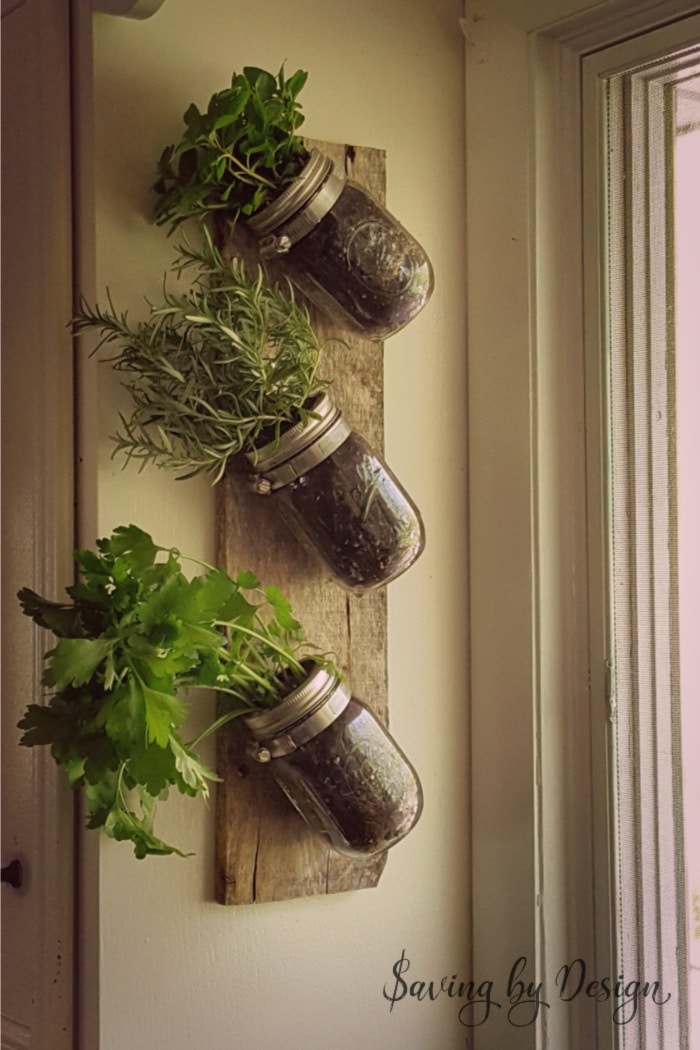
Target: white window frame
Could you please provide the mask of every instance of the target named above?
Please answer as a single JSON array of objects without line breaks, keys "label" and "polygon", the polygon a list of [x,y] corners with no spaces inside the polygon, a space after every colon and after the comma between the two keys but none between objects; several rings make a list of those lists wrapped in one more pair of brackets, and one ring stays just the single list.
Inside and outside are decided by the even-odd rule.
[{"label": "white window frame", "polygon": [[[676,20],[698,13],[698,5],[673,1],[583,3],[579,0],[466,0],[467,199],[470,509],[470,589],[473,806],[473,972],[476,981],[493,980],[502,1004],[471,1037],[475,1050],[608,1050],[616,1039],[610,1008],[580,996],[568,1004],[555,997],[558,967],[576,958],[585,959],[591,979],[610,975],[613,937],[608,784],[610,715],[607,674],[606,545],[601,354],[605,321],[601,214],[601,157],[596,127],[584,127],[584,93],[613,69],[584,70],[584,58],[624,41],[642,57],[652,28],[677,36]],[[508,1021],[507,977],[519,956],[528,959],[522,979],[543,984],[544,1007],[536,1024],[518,1028]]]},{"label": "white window frame", "polygon": [[[609,496],[610,576],[612,686],[610,703],[612,762],[619,795],[612,837],[615,844],[614,886],[618,970],[659,982],[657,1001],[669,1001],[665,1009],[644,1009],[617,1033],[619,1047],[687,1046],[688,949],[681,777],[680,699],[676,461],[673,166],[675,143],[674,88],[700,66],[700,18],[697,14],[649,35],[643,42],[626,42],[583,60],[584,112],[593,115],[608,107],[608,128],[591,118],[584,139],[584,154],[597,164],[596,183],[608,183],[607,226],[600,237],[600,201],[590,200],[591,221],[586,223],[592,272],[600,273],[599,258],[607,259],[607,382],[597,399],[611,404],[608,477],[613,479]],[[599,378],[592,374],[588,391],[598,390]]]}]

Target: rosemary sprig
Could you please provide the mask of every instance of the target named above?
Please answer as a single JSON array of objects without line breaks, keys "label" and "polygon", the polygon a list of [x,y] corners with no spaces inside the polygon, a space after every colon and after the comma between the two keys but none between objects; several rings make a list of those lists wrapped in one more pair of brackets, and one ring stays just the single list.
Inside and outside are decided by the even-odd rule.
[{"label": "rosemary sprig", "polygon": [[240,259],[225,263],[205,229],[203,248],[181,245],[171,274],[194,273],[191,287],[184,294],[169,290],[166,273],[161,304],[149,304],[150,317],[132,326],[126,314],[118,312],[108,291],[106,308],[92,307],[83,300],[73,323],[73,332],[98,331],[98,347],[117,347],[108,359],[116,370],[128,377],[123,384],[131,395],[134,407],[130,417],[121,416],[122,429],[114,437],[117,449],[144,466],[149,462],[180,471],[183,479],[205,471],[219,481],[232,455],[253,450],[262,432],[278,437],[283,426],[309,417],[308,399],[328,384],[318,374],[321,349],[305,309],[295,301],[291,290],[265,283],[261,269],[250,279]]}]

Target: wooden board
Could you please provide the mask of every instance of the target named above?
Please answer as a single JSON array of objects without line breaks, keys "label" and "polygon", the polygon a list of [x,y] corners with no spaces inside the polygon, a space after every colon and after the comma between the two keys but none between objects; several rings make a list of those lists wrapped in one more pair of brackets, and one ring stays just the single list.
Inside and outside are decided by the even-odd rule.
[{"label": "wooden board", "polygon": [[[386,860],[386,854],[366,861],[353,861],[328,848],[321,839],[311,833],[265,769],[246,756],[242,728],[234,723],[219,734],[217,762],[221,779],[216,796],[216,900],[223,904],[246,904],[358,889],[377,885]],[[233,467],[217,487],[217,562],[233,575],[240,569],[253,569],[264,583],[275,583],[288,598],[310,641],[334,652],[355,693],[387,722],[386,589],[356,598],[331,581],[313,557],[305,551],[277,515],[271,501],[248,492],[242,471]],[[336,329],[309,305],[315,327],[324,346],[323,375],[333,376],[333,396],[346,418],[378,451],[383,452],[383,344],[356,338]],[[348,177],[368,188],[381,203],[385,198],[385,152],[374,149],[313,142],[345,167]]]}]

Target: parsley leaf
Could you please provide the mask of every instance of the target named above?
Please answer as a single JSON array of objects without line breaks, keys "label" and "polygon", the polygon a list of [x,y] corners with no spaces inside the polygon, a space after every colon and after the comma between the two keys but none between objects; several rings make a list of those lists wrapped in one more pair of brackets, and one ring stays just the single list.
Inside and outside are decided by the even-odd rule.
[{"label": "parsley leaf", "polygon": [[43,684],[61,686],[86,684],[92,678],[100,664],[106,659],[112,647],[112,641],[106,637],[92,638],[62,638],[51,652],[51,663],[43,677]]},{"label": "parsley leaf", "polygon": [[23,613],[30,617],[40,626],[51,630],[59,637],[73,637],[80,632],[78,611],[72,606],[48,601],[42,598],[29,588],[23,588],[18,593],[18,598],[21,604]]}]

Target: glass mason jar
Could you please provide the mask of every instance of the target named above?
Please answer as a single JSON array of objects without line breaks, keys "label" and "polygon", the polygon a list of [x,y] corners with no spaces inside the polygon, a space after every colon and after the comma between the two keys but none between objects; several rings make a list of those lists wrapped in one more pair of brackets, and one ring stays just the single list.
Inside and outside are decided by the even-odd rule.
[{"label": "glass mason jar", "polygon": [[271,774],[309,826],[325,837],[337,851],[355,857],[364,857],[383,852],[404,837],[414,826],[422,812],[423,794],[417,774],[389,733],[365,704],[353,696],[347,683],[321,666],[314,666],[304,683],[297,687],[276,708],[244,718],[250,736],[249,753],[259,762],[269,764]]},{"label": "glass mason jar", "polygon": [[431,264],[421,245],[364,189],[346,177],[344,172],[317,150],[312,150],[309,160],[297,179],[267,206],[247,220],[247,226],[258,239],[261,257],[284,259],[285,272],[307,297],[342,327],[379,341],[397,332],[421,310],[432,293],[434,280]]},{"label": "glass mason jar", "polygon": [[337,581],[353,592],[361,593],[386,584],[408,569],[422,552],[425,540],[423,524],[418,510],[382,459],[361,436],[352,430],[325,392],[311,406],[314,416],[284,432],[278,439],[247,455],[254,471],[250,486],[257,494],[269,496],[282,516],[304,544],[320,557]]}]

